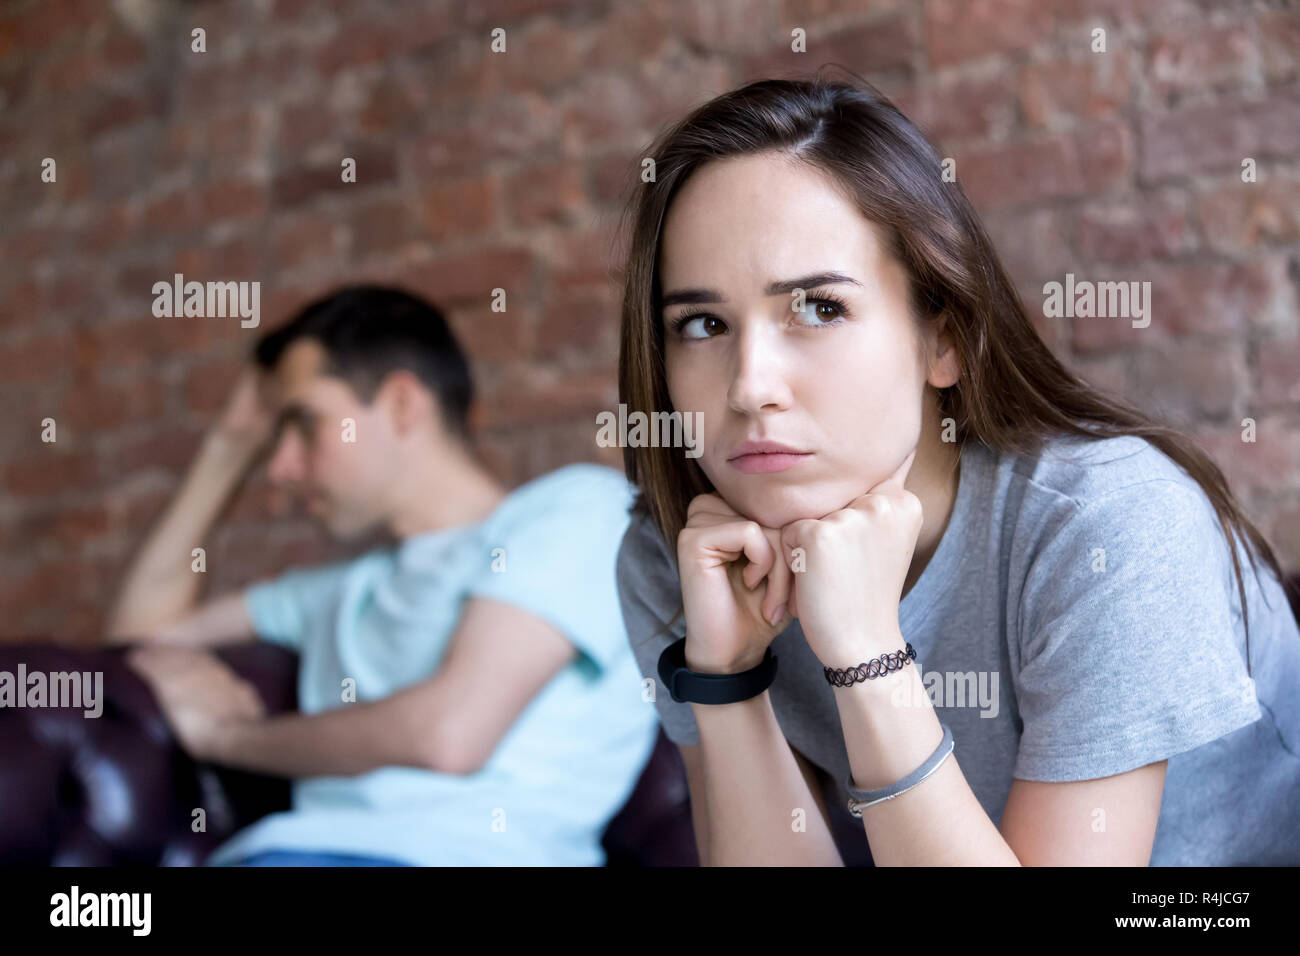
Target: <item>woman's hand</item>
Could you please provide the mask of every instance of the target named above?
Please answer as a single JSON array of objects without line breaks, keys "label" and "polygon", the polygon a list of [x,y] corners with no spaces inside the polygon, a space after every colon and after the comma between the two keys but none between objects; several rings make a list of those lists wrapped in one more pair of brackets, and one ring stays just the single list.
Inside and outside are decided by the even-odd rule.
[{"label": "woman's hand", "polygon": [[[676,541],[687,633],[686,660],[689,669],[707,673],[736,673],[758,666],[772,640],[793,620],[786,607],[792,575],[780,552],[779,532],[742,517],[717,494],[701,494],[691,501],[686,522]],[[774,625],[771,617],[779,613]]]},{"label": "woman's hand", "polygon": [[826,668],[852,667],[885,651],[895,651],[901,647],[898,608],[923,518],[920,500],[902,486],[916,454],[914,449],[895,472],[844,508],[818,519],[794,520],[779,531],[784,563],[797,570],[793,573],[792,598],[806,641]]}]

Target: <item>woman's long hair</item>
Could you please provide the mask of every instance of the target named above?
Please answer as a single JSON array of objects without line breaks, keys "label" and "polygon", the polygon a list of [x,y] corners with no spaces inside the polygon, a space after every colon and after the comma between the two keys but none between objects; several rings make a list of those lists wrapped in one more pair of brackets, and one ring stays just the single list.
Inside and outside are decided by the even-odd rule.
[{"label": "woman's long hair", "polygon": [[[1249,539],[1251,566],[1257,576],[1256,550],[1285,584],[1279,562],[1265,537],[1240,509],[1220,469],[1189,437],[1085,383],[1066,368],[1039,337],[974,210],[958,183],[943,181],[940,157],[918,129],[884,96],[864,81],[836,82],[819,75],[805,80],[761,80],[712,99],[663,133],[652,147],[653,181],[635,183],[625,213],[633,218],[624,277],[618,387],[629,414],[672,410],[665,370],[658,267],[662,227],[673,196],[693,172],[712,160],[771,151],[785,153],[829,174],[854,197],[863,216],[879,225],[910,278],[912,304],[921,320],[945,317],[961,359],[960,382],[939,392],[940,416],[953,419],[959,444],[974,436],[995,449],[1033,454],[1050,435],[1075,435],[1093,439],[1139,435],[1180,465],[1208,495],[1228,542],[1242,607],[1249,670],[1249,618],[1236,535]],[[715,490],[696,461],[666,447],[625,447],[626,476],[642,490],[636,508],[648,514],[673,553],[692,497]]]}]

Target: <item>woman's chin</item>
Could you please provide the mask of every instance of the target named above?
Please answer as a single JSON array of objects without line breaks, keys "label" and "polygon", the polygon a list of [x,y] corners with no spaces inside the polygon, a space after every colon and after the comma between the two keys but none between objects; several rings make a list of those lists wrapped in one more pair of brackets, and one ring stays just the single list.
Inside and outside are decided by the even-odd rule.
[{"label": "woman's chin", "polygon": [[725,498],[737,512],[765,527],[779,529],[794,521],[808,519],[819,519],[844,507],[854,498],[845,496],[845,491],[836,492],[824,488],[815,490],[811,489],[788,488],[770,494],[745,496],[741,501]]}]

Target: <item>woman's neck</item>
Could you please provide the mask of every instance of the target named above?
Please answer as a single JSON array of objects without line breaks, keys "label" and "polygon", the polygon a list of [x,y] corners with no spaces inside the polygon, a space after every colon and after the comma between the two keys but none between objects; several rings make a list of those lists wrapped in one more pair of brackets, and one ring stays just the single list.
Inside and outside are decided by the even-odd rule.
[{"label": "woman's neck", "polygon": [[938,548],[950,520],[955,505],[960,474],[960,444],[942,441],[939,422],[924,421],[916,460],[905,482],[905,488],[920,499],[923,511],[923,520],[902,592],[904,597],[919,579]]}]

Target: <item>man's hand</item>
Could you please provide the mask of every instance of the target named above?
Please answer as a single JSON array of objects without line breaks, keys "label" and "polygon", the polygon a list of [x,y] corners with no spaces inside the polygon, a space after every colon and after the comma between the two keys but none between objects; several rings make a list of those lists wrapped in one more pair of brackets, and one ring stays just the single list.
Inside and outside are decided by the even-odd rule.
[{"label": "man's hand", "polygon": [[266,375],[256,368],[250,367],[243,371],[233,387],[220,418],[215,426],[215,431],[231,443],[248,446],[257,449],[272,437],[275,422],[268,400],[269,383]]},{"label": "man's hand", "polygon": [[241,724],[262,719],[265,715],[265,709],[256,689],[208,651],[162,646],[135,648],[127,656],[127,662],[151,688],[181,747],[197,759],[219,759],[224,747]]}]

